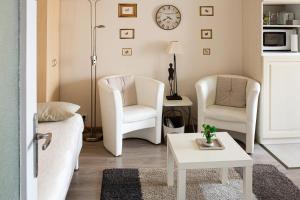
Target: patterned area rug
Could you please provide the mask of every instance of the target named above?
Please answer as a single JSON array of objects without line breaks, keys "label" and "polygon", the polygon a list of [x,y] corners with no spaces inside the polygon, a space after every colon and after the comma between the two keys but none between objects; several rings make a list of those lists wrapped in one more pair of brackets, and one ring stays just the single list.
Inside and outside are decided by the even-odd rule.
[{"label": "patterned area rug", "polygon": [[[159,199],[168,200],[172,200],[176,199],[176,179],[173,187],[168,187],[166,183],[166,169],[105,169],[103,173],[101,200],[154,200]],[[217,170],[213,169],[209,169],[205,170],[187,170],[187,183],[186,200],[236,200],[241,199],[242,191],[242,181],[239,168],[238,170],[230,169],[229,172],[229,184],[221,184]],[[286,176],[271,165],[254,165],[253,176],[253,199],[280,200],[300,200],[300,189],[292,183]]]}]

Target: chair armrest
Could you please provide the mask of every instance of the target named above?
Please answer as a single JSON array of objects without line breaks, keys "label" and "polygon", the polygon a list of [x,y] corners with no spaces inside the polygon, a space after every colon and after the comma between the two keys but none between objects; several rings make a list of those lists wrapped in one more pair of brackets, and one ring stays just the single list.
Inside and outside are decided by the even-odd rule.
[{"label": "chair armrest", "polygon": [[258,102],[260,90],[260,84],[257,82],[253,80],[248,80],[246,91],[246,105],[247,121],[251,122],[256,121],[256,117],[257,113]]},{"label": "chair armrest", "polygon": [[[123,108],[122,97],[120,91],[110,88],[105,82],[105,80],[99,80],[98,83],[99,92],[100,98],[102,125],[105,130],[105,126],[108,126],[116,128],[120,128],[122,123],[123,123]],[[122,132],[120,131],[115,131],[118,132]]]},{"label": "chair armrest", "polygon": [[195,86],[197,94],[198,110],[199,111],[204,113],[208,105],[213,105],[215,101],[216,81],[216,77],[212,76],[201,79],[197,82],[196,82]]},{"label": "chair armrest", "polygon": [[161,82],[153,79],[139,76],[138,76],[136,77],[135,78],[135,82],[137,94],[137,100],[139,105],[142,105],[151,107],[157,110],[162,109],[164,94],[164,83]]}]

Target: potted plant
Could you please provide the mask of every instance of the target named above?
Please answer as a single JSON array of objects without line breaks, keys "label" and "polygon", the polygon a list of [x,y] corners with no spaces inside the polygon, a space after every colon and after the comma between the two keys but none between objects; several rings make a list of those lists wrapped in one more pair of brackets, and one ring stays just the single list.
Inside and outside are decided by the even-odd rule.
[{"label": "potted plant", "polygon": [[216,135],[215,133],[217,130],[215,126],[212,126],[208,124],[203,124],[202,126],[204,130],[202,132],[204,137],[206,138],[206,142],[207,146],[213,146],[213,137],[217,136]]}]

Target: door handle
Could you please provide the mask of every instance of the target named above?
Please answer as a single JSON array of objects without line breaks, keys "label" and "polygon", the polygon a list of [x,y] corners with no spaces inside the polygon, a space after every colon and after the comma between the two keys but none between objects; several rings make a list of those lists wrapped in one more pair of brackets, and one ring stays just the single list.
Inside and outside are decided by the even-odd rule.
[{"label": "door handle", "polygon": [[38,162],[38,141],[42,139],[46,140],[42,146],[42,150],[45,151],[48,147],[50,144],[52,140],[52,133],[48,133],[44,134],[38,133],[38,115],[36,112],[33,117],[33,137],[34,148],[33,149],[33,158],[34,156],[33,163],[34,177],[37,178],[38,176],[38,167],[39,169]]},{"label": "door handle", "polygon": [[46,150],[50,144],[52,140],[52,133],[40,134],[42,133],[36,133],[36,138],[35,138],[37,141],[43,139],[45,139],[45,141],[43,145],[42,146],[42,150]]},{"label": "door handle", "polygon": [[39,168],[38,163],[38,140],[45,139],[45,141],[43,145],[42,146],[42,150],[45,151],[48,147],[50,144],[52,140],[52,133],[40,134],[42,133],[36,133],[34,139],[35,146],[34,149],[34,173],[35,177],[38,177],[38,172]]}]

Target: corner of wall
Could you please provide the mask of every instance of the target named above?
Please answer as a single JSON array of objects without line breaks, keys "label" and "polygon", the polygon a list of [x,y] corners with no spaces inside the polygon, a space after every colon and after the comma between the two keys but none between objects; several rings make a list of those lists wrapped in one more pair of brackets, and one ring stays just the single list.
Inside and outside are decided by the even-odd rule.
[{"label": "corner of wall", "polygon": [[243,58],[243,73],[244,75],[257,80],[260,81],[262,80],[262,73],[261,50],[261,0],[243,0],[242,5],[242,9],[243,13],[242,20],[243,46],[242,45],[243,54],[242,52]]}]

